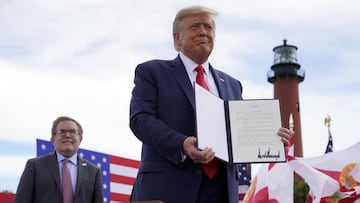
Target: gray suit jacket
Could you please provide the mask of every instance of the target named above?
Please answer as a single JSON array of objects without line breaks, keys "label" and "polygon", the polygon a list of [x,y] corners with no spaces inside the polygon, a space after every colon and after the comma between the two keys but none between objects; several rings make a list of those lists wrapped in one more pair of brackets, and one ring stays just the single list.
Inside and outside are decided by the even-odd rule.
[{"label": "gray suit jacket", "polygon": [[[30,159],[27,162],[18,186],[15,199],[15,203],[62,203],[63,201],[59,167],[55,151],[54,153]],[[74,203],[96,203],[103,202],[103,189],[100,169],[91,163],[79,157],[78,158],[78,170],[76,188],[74,198]]]}]

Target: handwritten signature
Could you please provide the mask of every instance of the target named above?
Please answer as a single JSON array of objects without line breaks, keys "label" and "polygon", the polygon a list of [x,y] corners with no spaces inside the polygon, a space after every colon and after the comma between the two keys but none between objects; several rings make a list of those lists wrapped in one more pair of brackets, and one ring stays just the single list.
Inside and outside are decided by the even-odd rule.
[{"label": "handwritten signature", "polygon": [[280,158],[280,152],[279,150],[277,154],[273,154],[271,153],[271,149],[269,146],[269,149],[264,151],[264,153],[261,153],[261,149],[259,147],[258,158],[258,159],[269,158]]}]

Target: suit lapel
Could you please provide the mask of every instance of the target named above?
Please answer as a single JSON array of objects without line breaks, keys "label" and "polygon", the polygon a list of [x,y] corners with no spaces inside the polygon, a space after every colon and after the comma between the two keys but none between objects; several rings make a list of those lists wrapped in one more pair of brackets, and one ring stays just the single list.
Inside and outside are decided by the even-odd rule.
[{"label": "suit lapel", "polygon": [[226,97],[228,94],[228,92],[226,88],[226,81],[222,75],[217,71],[209,64],[209,68],[212,75],[215,83],[218,90],[219,96],[221,98],[226,98]]},{"label": "suit lapel", "polygon": [[86,170],[85,170],[88,166],[87,162],[85,162],[85,160],[79,157],[78,156],[77,173],[77,178],[76,189],[76,193],[74,194],[79,194],[79,191],[84,180],[86,175]]},{"label": "suit lapel", "polygon": [[195,101],[194,90],[192,85],[189,79],[189,77],[185,69],[185,67],[181,60],[179,56],[175,59],[174,59],[170,66],[171,66],[171,70],[173,74],[174,77],[179,85],[183,90],[187,98],[191,104],[194,110],[195,108]]},{"label": "suit lapel", "polygon": [[60,177],[59,165],[55,151],[54,153],[50,155],[46,161],[52,175],[59,189],[59,191],[62,191],[62,187],[60,179]]},{"label": "suit lapel", "polygon": [[[170,66],[174,77],[179,85],[183,90],[186,96],[194,109],[195,109],[195,99],[194,90],[192,85],[190,81],[184,66],[179,56],[177,58],[173,60]],[[219,96],[221,98],[227,98],[229,93],[226,87],[226,82],[225,77],[222,76],[221,72],[217,71],[209,64],[209,68],[212,75],[213,75],[214,81],[218,90]]]}]

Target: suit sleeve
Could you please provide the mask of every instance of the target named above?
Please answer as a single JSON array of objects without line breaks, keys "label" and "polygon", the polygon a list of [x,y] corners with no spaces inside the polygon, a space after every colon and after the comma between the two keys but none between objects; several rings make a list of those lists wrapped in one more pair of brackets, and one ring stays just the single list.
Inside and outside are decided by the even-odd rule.
[{"label": "suit sleeve", "polygon": [[26,164],[25,168],[22,174],[18,185],[16,194],[15,199],[15,203],[32,203],[34,198],[34,194],[35,178],[35,167],[34,163],[30,160],[28,160]]},{"label": "suit sleeve", "polygon": [[[165,110],[159,108],[163,108],[168,104],[163,104],[165,100],[175,94],[173,91],[176,86],[170,87],[174,82],[170,80],[166,72],[166,68],[159,70],[155,70],[145,64],[140,64],[136,69],[134,82],[135,86],[133,89],[130,107],[130,127],[136,137],[152,150],[164,155],[162,156],[176,164],[182,161],[181,150],[182,152],[182,145],[187,136],[170,127],[165,119],[159,119],[159,116],[164,114]],[[177,115],[173,115],[174,119]]]},{"label": "suit sleeve", "polygon": [[100,203],[104,202],[103,189],[102,179],[100,169],[98,168],[96,168],[95,187],[94,185],[95,189],[93,200],[94,200],[93,203]]}]

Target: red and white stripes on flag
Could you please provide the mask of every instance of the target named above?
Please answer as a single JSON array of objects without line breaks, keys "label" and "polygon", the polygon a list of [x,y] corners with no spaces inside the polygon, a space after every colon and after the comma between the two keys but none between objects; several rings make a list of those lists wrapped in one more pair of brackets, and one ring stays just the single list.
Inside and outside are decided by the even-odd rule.
[{"label": "red and white stripes on flag", "polygon": [[132,188],[133,185],[140,165],[140,162],[136,160],[133,160],[115,156],[110,155],[110,196],[111,201],[129,201]]},{"label": "red and white stripes on flag", "polygon": [[[123,201],[129,201],[132,189],[133,184],[134,184],[138,169],[140,165],[140,161],[121,157],[106,154],[88,150],[82,149],[80,148],[78,152],[79,156],[89,161],[97,166],[101,169],[104,193],[104,202]],[[39,156],[53,152],[54,148],[52,143],[48,141],[37,139],[37,156]]]}]

